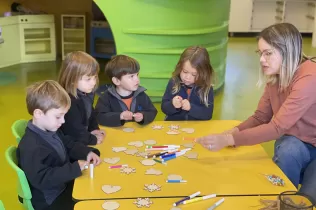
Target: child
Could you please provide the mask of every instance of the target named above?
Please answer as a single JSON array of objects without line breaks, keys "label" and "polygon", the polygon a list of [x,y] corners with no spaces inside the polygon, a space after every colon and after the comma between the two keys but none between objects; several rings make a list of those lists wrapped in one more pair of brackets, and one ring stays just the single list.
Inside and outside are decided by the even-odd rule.
[{"label": "child", "polygon": [[145,125],[153,121],[157,113],[156,109],[153,105],[150,99],[145,92],[146,89],[138,85],[140,82],[138,74],[140,69],[138,62],[133,58],[123,55],[116,55],[107,64],[105,70],[114,85],[103,93],[98,100],[96,107],[97,117],[99,124],[112,127],[121,126],[127,121],[135,121],[140,124]]},{"label": "child", "polygon": [[68,54],[65,59],[62,65],[59,76],[59,83],[68,93],[71,99],[71,106],[65,117],[65,122],[61,128],[66,135],[70,135],[76,138],[77,141],[80,141],[86,145],[94,145],[102,143],[105,133],[99,129],[93,106],[94,98],[94,91],[96,88],[98,83],[99,63],[92,57],[84,52],[77,51]]},{"label": "child", "polygon": [[96,165],[100,164],[99,151],[96,149],[90,148],[78,142],[74,142],[70,136],[65,136],[59,129],[64,122],[64,116],[70,106],[70,98],[64,89],[56,81],[42,81],[34,84],[28,87],[26,101],[28,111],[33,117],[28,123],[25,133],[18,146],[17,155],[19,167],[24,171],[28,180],[31,189],[32,197],[32,204],[35,210],[51,209],[49,210],[58,209],[68,210],[73,209],[74,203],[72,200],[72,188],[73,180],[80,176],[86,165],[92,161]]},{"label": "child", "polygon": [[186,49],[182,54],[176,66],[176,68],[172,75],[172,79],[170,79],[163,97],[161,108],[166,115],[165,120],[170,121],[193,120],[209,120],[212,118],[213,108],[213,91],[211,82],[213,74],[213,69],[210,63],[209,55],[206,49],[201,47],[193,46]]}]

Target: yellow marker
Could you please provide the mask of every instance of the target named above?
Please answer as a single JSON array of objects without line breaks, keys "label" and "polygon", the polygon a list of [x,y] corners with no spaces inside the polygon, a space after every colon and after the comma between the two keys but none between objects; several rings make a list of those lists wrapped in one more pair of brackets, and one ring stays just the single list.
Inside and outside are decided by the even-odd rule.
[{"label": "yellow marker", "polygon": [[205,196],[192,199],[184,201],[183,204],[187,204],[200,201],[205,200],[216,197],[216,194],[210,194],[212,195],[207,195]]}]

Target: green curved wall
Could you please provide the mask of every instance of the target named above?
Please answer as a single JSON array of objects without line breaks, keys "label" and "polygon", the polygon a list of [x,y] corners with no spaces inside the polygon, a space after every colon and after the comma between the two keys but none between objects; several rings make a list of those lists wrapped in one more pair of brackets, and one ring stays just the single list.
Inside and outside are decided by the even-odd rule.
[{"label": "green curved wall", "polygon": [[199,45],[207,48],[213,66],[216,74],[214,82],[216,90],[223,85],[225,77],[226,58],[228,35],[228,22],[229,16],[230,0],[94,0],[106,17],[110,25],[115,41],[117,54],[124,54],[133,57],[139,61],[141,69],[140,74],[141,80],[141,84],[148,89],[147,94],[151,97],[153,101],[160,101],[165,89],[167,82],[170,78],[180,55],[186,47],[194,45]]}]

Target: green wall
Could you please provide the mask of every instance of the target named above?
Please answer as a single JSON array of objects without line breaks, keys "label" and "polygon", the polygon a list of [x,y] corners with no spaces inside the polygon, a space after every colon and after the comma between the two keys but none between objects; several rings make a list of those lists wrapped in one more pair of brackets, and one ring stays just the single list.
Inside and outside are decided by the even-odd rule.
[{"label": "green wall", "polygon": [[216,90],[223,85],[225,77],[226,58],[228,35],[228,24],[230,4],[230,0],[95,0],[96,3],[103,12],[110,24],[115,41],[117,54],[124,54],[133,57],[139,61],[141,69],[140,74],[141,80],[141,84],[148,89],[147,94],[155,101],[160,101],[165,89],[167,83],[183,50],[189,46],[196,45],[206,47],[210,55],[211,62],[215,70],[215,78],[214,82]]}]

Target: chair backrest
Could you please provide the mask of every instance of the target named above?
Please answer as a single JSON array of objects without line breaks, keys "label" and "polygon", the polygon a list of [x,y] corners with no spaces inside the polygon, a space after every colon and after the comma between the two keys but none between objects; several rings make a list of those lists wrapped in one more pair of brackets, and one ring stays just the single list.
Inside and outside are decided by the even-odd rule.
[{"label": "chair backrest", "polygon": [[5,210],[4,206],[1,200],[0,201],[0,210]]},{"label": "chair backrest", "polygon": [[8,163],[13,170],[17,173],[18,179],[18,194],[23,200],[23,206],[28,210],[34,210],[34,209],[31,202],[32,195],[31,192],[26,176],[23,170],[22,170],[18,167],[18,163],[16,153],[17,148],[14,146],[12,146],[8,148],[5,153],[5,157]]},{"label": "chair backrest", "polygon": [[11,129],[13,134],[17,141],[18,144],[25,133],[25,130],[27,126],[28,121],[24,119],[21,119],[16,121],[12,124]]}]

